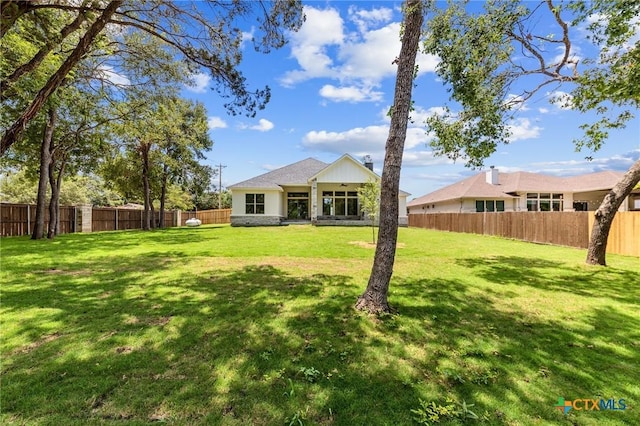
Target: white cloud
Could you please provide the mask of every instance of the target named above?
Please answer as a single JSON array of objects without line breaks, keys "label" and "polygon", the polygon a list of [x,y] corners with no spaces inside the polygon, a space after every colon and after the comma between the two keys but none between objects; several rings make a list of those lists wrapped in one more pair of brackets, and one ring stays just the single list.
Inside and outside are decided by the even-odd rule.
[{"label": "white cloud", "polygon": [[287,72],[280,81],[286,86],[291,86],[299,82],[312,78],[336,76],[336,71],[331,69],[333,62],[327,53],[327,47],[340,44],[344,41],[343,26],[343,21],[338,11],[334,9],[326,9],[322,10],[309,6],[305,6],[304,11],[306,19],[299,31],[291,34],[292,55],[298,62],[302,69]]},{"label": "white cloud", "polygon": [[256,125],[249,127],[250,129],[259,131],[264,132],[268,131],[274,128],[274,124],[270,121],[266,119],[260,119],[258,125]]},{"label": "white cloud", "polygon": [[[434,115],[439,116],[443,116],[447,110],[443,107],[430,107],[426,109],[416,106],[413,111],[410,112],[410,119],[412,123],[416,126],[424,126],[428,118]],[[390,116],[386,118],[390,121]]]},{"label": "white cloud", "polygon": [[261,166],[263,170],[271,171],[284,167],[284,165],[262,164],[264,165]]},{"label": "white cloud", "polygon": [[[318,131],[310,131],[304,136],[302,145],[306,148],[326,152],[341,154],[345,152],[351,152],[357,155],[370,155],[381,158],[384,157],[384,151],[389,132],[389,125],[373,125],[371,126],[354,128],[341,132],[329,132],[324,130]],[[409,150],[420,145],[426,145],[429,139],[424,128],[418,127],[409,127],[407,131],[405,142],[405,150]]]},{"label": "white cloud", "polygon": [[362,128],[354,128],[343,132],[311,131],[304,136],[302,145],[307,148],[339,154],[346,152],[351,152],[357,155],[364,155],[376,152],[384,151],[385,144],[388,133],[388,126],[384,125],[375,125]]},{"label": "white cloud", "polygon": [[531,171],[540,173],[544,173],[562,176],[590,173],[609,170],[622,171],[627,171],[631,165],[640,159],[640,148],[623,154],[615,155],[608,157],[595,158],[589,161],[588,159],[576,160],[541,162],[531,164]]},{"label": "white cloud", "polygon": [[210,116],[208,119],[207,123],[208,125],[208,129],[211,130],[218,128],[228,128],[227,124],[222,118],[214,116]]},{"label": "white cloud", "polygon": [[393,14],[393,10],[388,8],[383,8],[367,10],[357,8],[355,5],[350,6],[348,11],[350,20],[354,22],[358,27],[359,31],[362,32],[368,31],[369,27],[389,22],[392,18]]},{"label": "white cloud", "polygon": [[542,107],[538,108],[539,113],[544,114],[546,114],[550,112],[551,111],[547,108]]},{"label": "white cloud", "polygon": [[[334,8],[318,9],[311,6],[305,6],[306,20],[300,31],[291,35],[291,56],[297,60],[299,68],[285,73],[280,80],[282,84],[289,87],[306,80],[317,78],[328,78],[340,82],[339,87],[357,88],[360,92],[377,94],[376,95],[359,97],[347,96],[352,102],[361,101],[379,101],[379,95],[375,90],[384,78],[395,76],[397,69],[394,61],[400,51],[400,22],[389,22],[392,17],[392,11],[386,8],[362,10],[352,6],[349,10],[350,17],[357,25],[357,30],[346,34],[344,20]],[[437,57],[420,53],[416,61],[420,74],[434,71],[438,61]],[[327,99],[344,100],[341,95]]]},{"label": "white cloud", "polygon": [[408,151],[403,153],[403,167],[419,167],[439,165],[446,164],[454,164],[453,160],[452,160],[445,156],[435,156],[433,151]]},{"label": "white cloud", "polygon": [[520,112],[528,111],[529,109],[526,104],[522,96],[514,94],[508,94],[505,100],[505,104],[509,106],[512,109],[518,110]]},{"label": "white cloud", "polygon": [[512,124],[508,125],[511,135],[509,139],[511,143],[512,142],[520,140],[533,139],[537,139],[540,135],[541,127],[536,126],[531,123],[529,119],[525,118],[519,118],[512,121]]},{"label": "white cloud", "polygon": [[208,89],[211,78],[208,74],[202,73],[196,73],[191,76],[190,81],[188,85],[186,85],[187,90],[196,93],[205,93]]},{"label": "white cloud", "polygon": [[117,73],[114,68],[108,65],[101,65],[97,67],[96,72],[98,75],[98,77],[114,85],[119,86],[127,86],[131,85],[131,81],[124,75]]},{"label": "white cloud", "polygon": [[322,87],[319,92],[322,97],[337,102],[350,102],[373,101],[378,101],[382,99],[382,92],[372,90],[372,88],[365,88],[350,86],[336,87],[330,84],[327,84]]},{"label": "white cloud", "polygon": [[[568,64],[574,68],[576,67],[578,63],[582,61],[581,50],[579,46],[572,44],[569,53],[567,60]],[[559,46],[555,49],[559,52],[553,59],[549,67],[554,67],[558,64],[562,62],[566,53],[566,48],[563,46]]]},{"label": "white cloud", "polygon": [[555,91],[553,92],[549,92],[546,94],[550,102],[555,105],[560,109],[565,110],[569,110],[573,109],[573,96],[567,92],[559,91]]}]

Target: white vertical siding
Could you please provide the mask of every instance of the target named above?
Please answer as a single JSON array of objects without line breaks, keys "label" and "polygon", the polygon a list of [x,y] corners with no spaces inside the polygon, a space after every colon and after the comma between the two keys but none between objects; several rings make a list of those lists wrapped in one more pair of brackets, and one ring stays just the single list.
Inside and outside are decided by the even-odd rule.
[{"label": "white vertical siding", "polygon": [[319,183],[363,183],[374,176],[368,170],[353,163],[351,160],[345,158],[339,162],[334,164],[321,172],[317,177]]}]

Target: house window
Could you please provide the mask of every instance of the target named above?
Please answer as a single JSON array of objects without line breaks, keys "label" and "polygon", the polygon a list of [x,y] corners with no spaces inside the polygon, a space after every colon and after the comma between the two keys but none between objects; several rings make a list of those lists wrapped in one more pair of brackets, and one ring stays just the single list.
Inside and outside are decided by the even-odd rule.
[{"label": "house window", "polygon": [[323,215],[328,216],[357,216],[359,211],[358,208],[358,196],[356,191],[323,191],[322,195],[323,199],[322,206],[323,204]]},{"label": "house window", "polygon": [[504,212],[504,200],[476,200],[476,212]]},{"label": "house window", "polygon": [[527,193],[527,211],[563,211],[563,194],[555,193]]},{"label": "house window", "polygon": [[265,214],[265,194],[246,194],[245,198],[245,202],[246,214]]},{"label": "house window", "polygon": [[582,201],[576,201],[574,202],[573,203],[573,207],[575,211],[588,211],[588,202]]}]

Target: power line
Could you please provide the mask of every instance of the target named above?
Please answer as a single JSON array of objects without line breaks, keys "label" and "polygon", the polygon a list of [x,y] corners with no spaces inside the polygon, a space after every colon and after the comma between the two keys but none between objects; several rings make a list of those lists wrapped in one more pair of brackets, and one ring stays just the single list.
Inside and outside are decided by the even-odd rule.
[{"label": "power line", "polygon": [[228,167],[225,165],[220,164],[218,165],[217,165],[219,172],[219,209],[222,209],[222,169]]}]

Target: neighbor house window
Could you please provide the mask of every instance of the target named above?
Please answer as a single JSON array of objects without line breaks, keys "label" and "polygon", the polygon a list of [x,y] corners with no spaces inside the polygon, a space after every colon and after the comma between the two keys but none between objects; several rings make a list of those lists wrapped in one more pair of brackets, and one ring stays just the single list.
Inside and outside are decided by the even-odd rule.
[{"label": "neighbor house window", "polygon": [[328,216],[357,216],[359,211],[358,208],[358,196],[356,191],[323,191],[322,195],[323,199],[323,215]]},{"label": "neighbor house window", "polygon": [[476,212],[504,212],[504,200],[476,200]]},{"label": "neighbor house window", "polygon": [[563,194],[555,193],[527,193],[527,211],[563,211]]},{"label": "neighbor house window", "polygon": [[265,214],[265,194],[246,194],[245,204],[246,208],[246,214]]}]

